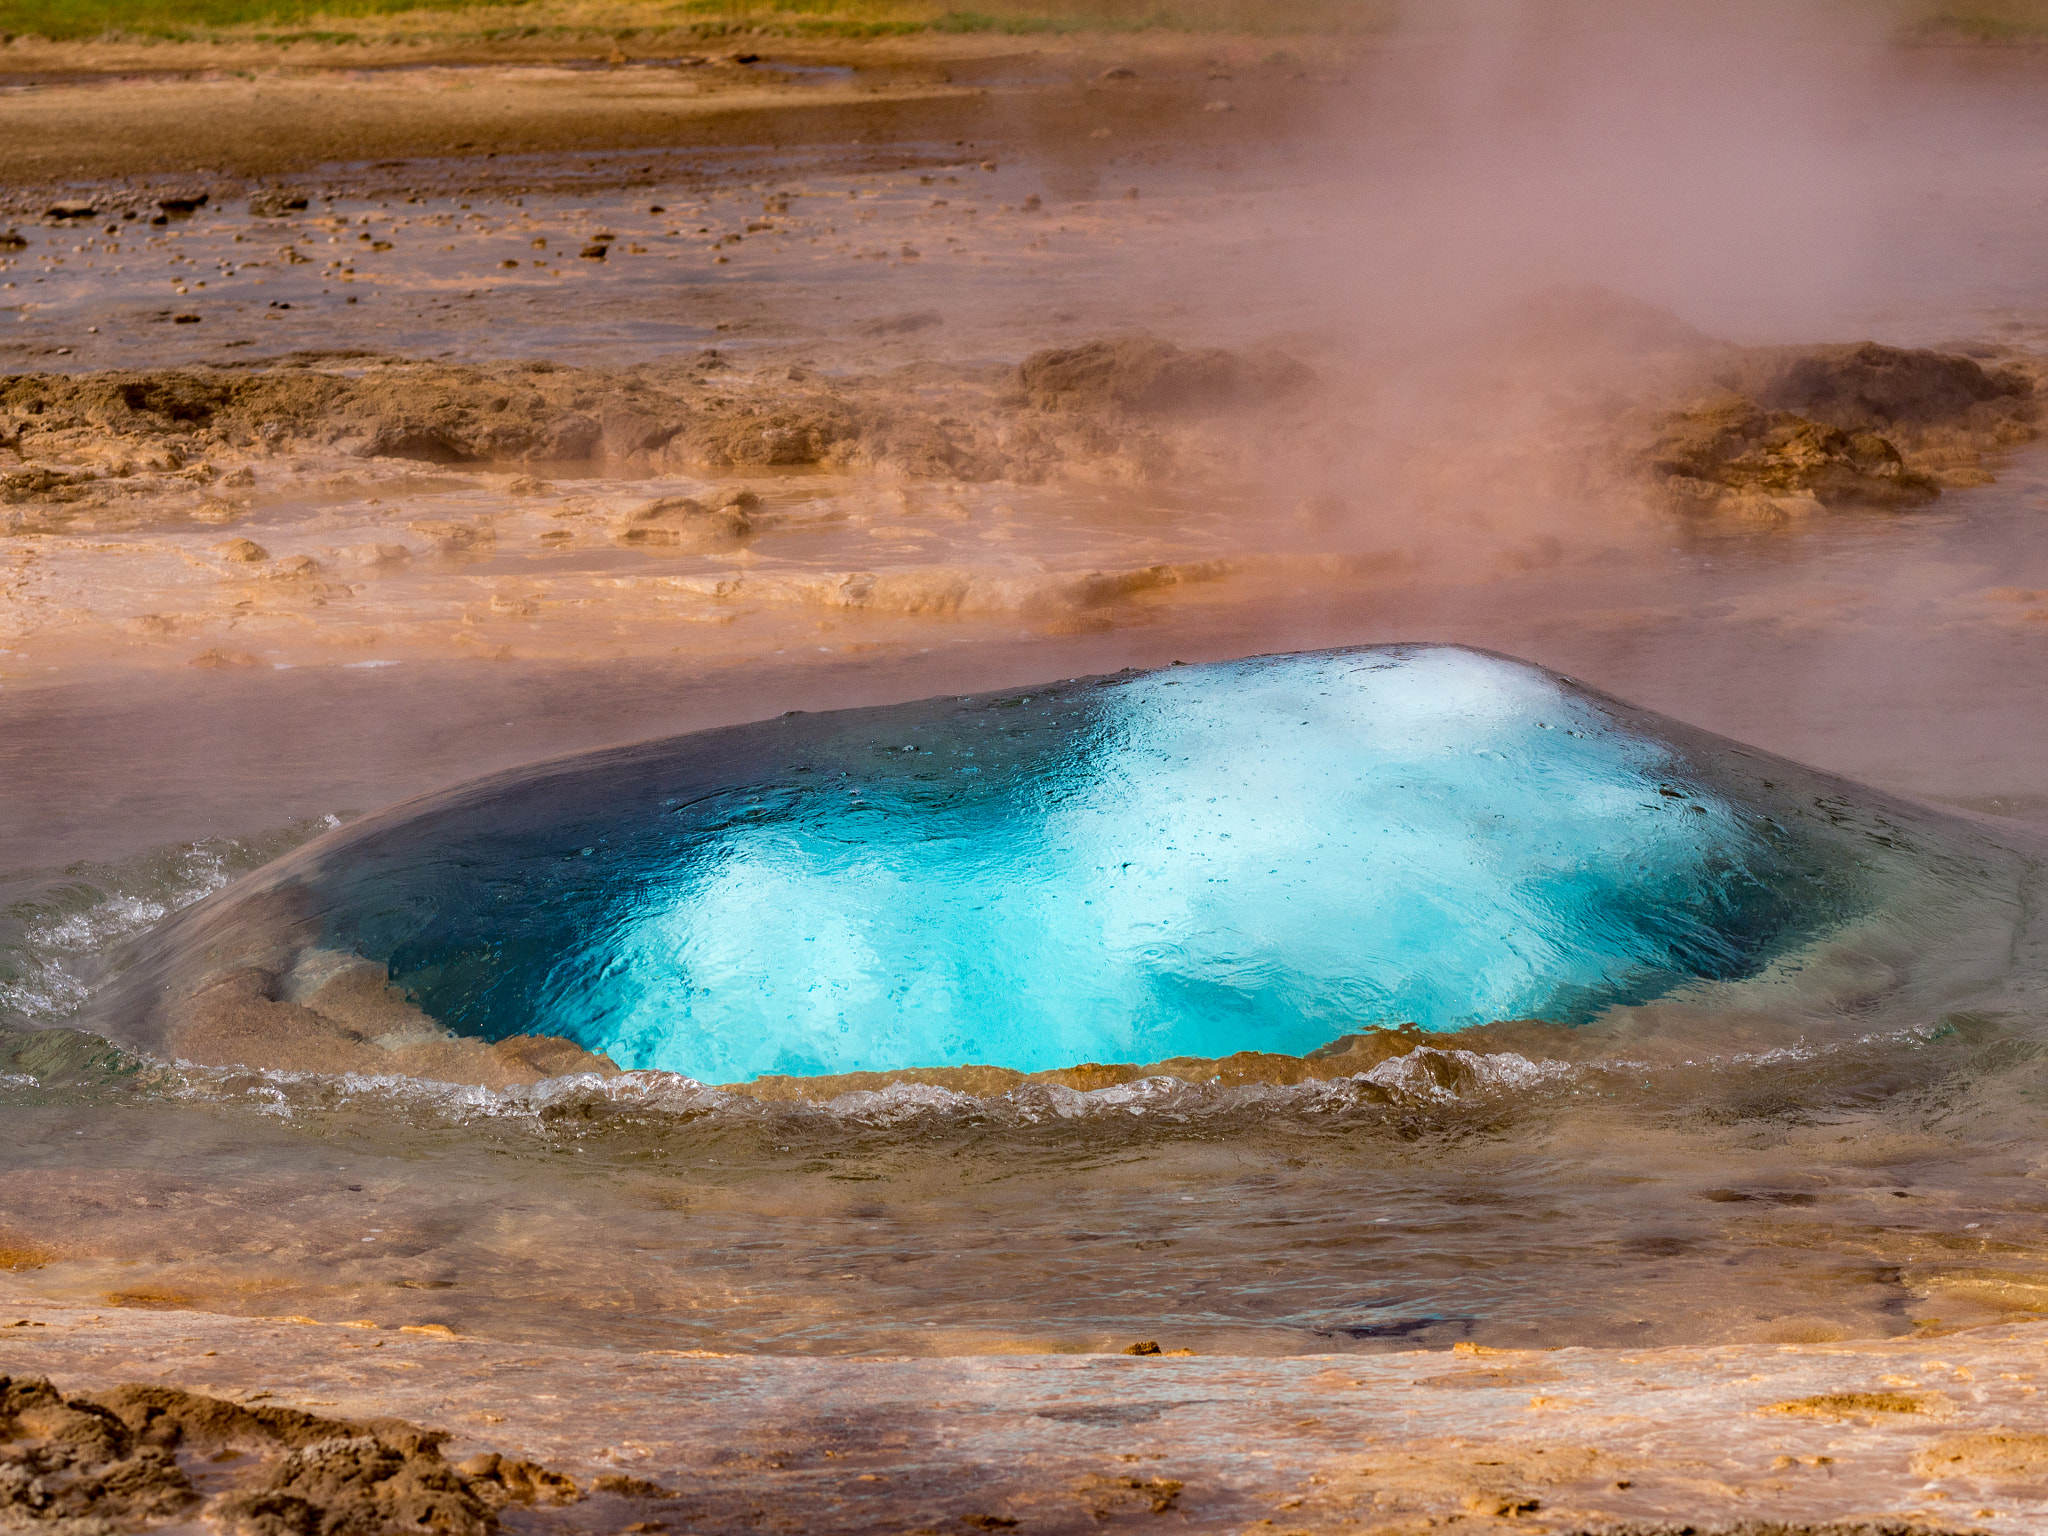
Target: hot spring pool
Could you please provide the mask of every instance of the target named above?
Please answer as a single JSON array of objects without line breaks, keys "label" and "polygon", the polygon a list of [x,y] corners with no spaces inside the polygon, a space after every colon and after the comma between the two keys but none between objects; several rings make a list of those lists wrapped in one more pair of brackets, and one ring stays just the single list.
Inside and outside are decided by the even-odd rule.
[{"label": "hot spring pool", "polygon": [[2048,1010],[2037,844],[2015,830],[1908,803],[1661,718],[1504,656],[1404,645],[1271,657],[767,721],[567,758],[481,779],[336,829],[176,913],[115,959],[73,1028],[0,1036],[9,1219],[53,1253],[32,1282],[46,1294],[408,1323],[605,1347],[908,1353],[1117,1348],[1135,1338],[1231,1352],[1838,1338],[1993,1315],[2040,1293],[2035,1168]]},{"label": "hot spring pool", "polygon": [[1799,968],[1791,956],[1830,931],[1970,883],[1971,853],[1838,782],[1630,708],[1528,663],[1456,647],[1395,646],[1266,657],[822,715],[796,715],[543,765],[400,808],[311,845],[191,923],[169,948],[217,982],[235,953],[279,979],[263,1000],[335,1015],[320,987],[352,966],[376,968],[385,1012],[353,1032],[389,1044],[435,1028],[485,1040],[555,1036],[628,1066],[717,1081],[976,1063],[1030,1072],[1084,1062],[1306,1052],[1353,1031],[1408,1022],[1433,1031],[1514,1018],[1578,1025],[1624,1005]]}]

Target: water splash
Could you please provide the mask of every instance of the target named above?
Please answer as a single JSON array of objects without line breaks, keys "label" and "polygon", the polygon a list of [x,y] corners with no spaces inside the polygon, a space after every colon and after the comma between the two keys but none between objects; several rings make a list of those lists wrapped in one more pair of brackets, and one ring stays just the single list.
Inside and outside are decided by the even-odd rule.
[{"label": "water splash", "polygon": [[339,814],[304,819],[249,837],[216,837],[164,847],[120,863],[74,865],[59,872],[16,875],[0,879],[0,887],[12,898],[0,907],[0,1028],[38,1029],[73,1018],[89,1005],[108,958],[123,944],[314,837],[343,824]]}]

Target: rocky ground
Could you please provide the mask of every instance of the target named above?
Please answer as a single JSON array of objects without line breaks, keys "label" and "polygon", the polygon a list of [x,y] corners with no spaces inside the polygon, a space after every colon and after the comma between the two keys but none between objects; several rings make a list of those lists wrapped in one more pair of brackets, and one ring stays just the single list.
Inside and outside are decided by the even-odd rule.
[{"label": "rocky ground", "polygon": [[423,1530],[466,1536],[488,1531],[1072,1532],[1127,1529],[1412,1536],[1431,1530],[1558,1536],[1923,1536],[1952,1532],[2029,1533],[2048,1518],[2048,1444],[2035,1400],[2048,1369],[2044,1324],[1884,1342],[1630,1351],[1456,1351],[1252,1362],[1187,1356],[1143,1339],[1116,1354],[928,1360],[706,1357],[501,1346],[425,1325],[402,1330],[14,1303],[1,1326],[7,1439],[0,1443],[0,1521],[57,1536],[174,1527],[200,1512],[218,1529],[262,1535]]},{"label": "rocky ground", "polygon": [[[1279,472],[1299,482],[1358,397],[1358,369],[1340,361],[1329,378],[1279,350],[1188,349],[1140,332],[1036,351],[1015,367],[934,362],[829,373],[715,351],[618,370],[531,362],[462,367],[386,358],[341,370],[305,361],[266,368],[22,374],[0,381],[0,526],[16,553],[16,602],[5,620],[22,657],[36,657],[39,642],[181,648],[189,665],[254,665],[299,654],[264,650],[292,633],[348,648],[409,636],[474,648],[493,627],[520,647],[570,655],[586,641],[545,614],[583,623],[630,591],[697,605],[712,626],[767,603],[878,613],[1112,615],[1131,601],[1263,569],[1359,576],[1415,563],[1396,546],[1360,547],[1343,499],[1300,494],[1262,506],[1261,480]],[[1699,342],[1597,416],[1581,414],[1542,452],[1571,467],[1587,500],[1642,508],[1635,521],[1651,536],[1659,516],[1707,526],[1789,525],[1829,512],[1910,512],[1992,478],[1986,465],[2034,436],[2034,360],[2016,352],[1992,359],[1864,344],[1809,349],[1742,349]],[[883,483],[908,502],[925,486],[942,497],[1107,484],[1167,497],[1210,484],[1252,506],[1217,539],[1157,538],[1119,567],[1073,563],[980,568],[972,543],[942,563],[819,572],[758,562],[847,516],[818,491]],[[343,539],[315,544],[264,519],[279,505],[364,498]],[[523,548],[480,595],[474,579],[443,582],[439,624],[416,588],[397,611],[377,597],[491,555],[514,540]],[[702,560],[646,585],[588,559],[605,547]],[[1502,428],[1478,422],[1469,459],[1442,442],[1425,461],[1481,476]],[[94,587],[87,573],[155,551],[161,572]],[[418,493],[488,487],[492,501],[436,505]],[[53,612],[50,583],[73,571],[79,584]],[[1512,471],[1524,488],[1544,461],[1528,451]],[[636,644],[660,637],[621,615]]]},{"label": "rocky ground", "polygon": [[[1200,468],[1195,456],[1227,411],[1237,432],[1255,432],[1291,418],[1310,371],[1282,355],[1243,357],[1217,348],[1195,353],[1141,334],[1034,353],[1017,370],[918,367],[907,376],[735,373],[719,353],[621,372],[529,363],[480,369],[391,362],[342,375],[305,366],[251,374],[207,371],[12,376],[0,383],[1,444],[19,461],[0,481],[9,512],[8,533],[117,530],[169,513],[166,499],[186,490],[250,491],[261,461],[307,452],[442,466],[546,466],[574,475],[642,479],[675,472],[744,473],[772,469],[860,469],[916,480],[1039,483],[1070,464],[1099,473],[1106,462],[1161,476]],[[727,519],[715,535],[694,526],[717,508],[679,503],[632,516],[629,542],[737,540],[754,527]],[[1254,402],[1267,419],[1241,419]]]},{"label": "rocky ground", "polygon": [[[11,1524],[60,1533],[147,1529],[201,1513],[218,1530],[262,1536],[345,1530],[425,1529],[454,1536],[482,1536],[498,1526],[497,1511],[509,1504],[559,1504],[580,1497],[573,1480],[530,1463],[483,1452],[450,1467],[438,1452],[448,1435],[392,1419],[349,1422],[259,1403],[256,1407],[152,1384],[129,1383],[94,1396],[64,1396],[45,1378],[0,1379],[0,1430],[8,1437],[0,1458],[0,1510]],[[642,1481],[616,1475],[596,1479],[595,1492],[653,1489]]]},{"label": "rocky ground", "polygon": [[[0,382],[0,446],[17,461],[0,479],[8,533],[114,532],[169,518],[227,522],[246,504],[262,462],[301,453],[503,469],[538,465],[633,480],[681,471],[720,474],[777,469],[858,469],[915,481],[1040,483],[1063,471],[1128,479],[1192,478],[1253,456],[1248,445],[1309,415],[1313,371],[1286,355],[1186,349],[1136,333],[1033,353],[1014,369],[922,366],[890,375],[735,372],[719,353],[620,372],[531,363],[458,369],[392,359],[342,375],[305,365],[264,372],[171,371],[12,376]],[[1688,511],[1749,516],[1860,507],[1899,512],[1928,505],[1946,488],[1989,484],[1984,459],[2033,439],[2036,362],[2020,354],[1989,370],[1971,357],[1863,343],[1812,349],[1712,348],[1702,342],[1699,360],[1659,388],[1717,389],[1695,403],[1656,415],[1646,442],[1619,428],[1610,477],[1641,473]],[[727,501],[658,500],[629,512],[614,535],[629,544],[735,545],[757,530],[756,499]],[[529,476],[515,495],[546,488]]]}]

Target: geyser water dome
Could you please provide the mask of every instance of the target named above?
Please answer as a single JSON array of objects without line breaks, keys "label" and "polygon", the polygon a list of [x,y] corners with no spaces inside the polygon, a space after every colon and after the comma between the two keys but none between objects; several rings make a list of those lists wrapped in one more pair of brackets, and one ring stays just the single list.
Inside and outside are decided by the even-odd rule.
[{"label": "geyser water dome", "polygon": [[[1871,904],[1877,829],[1812,804],[1819,776],[1608,700],[1536,666],[1451,647],[1380,647],[1241,660],[966,698],[775,720],[582,757],[482,782],[337,833],[254,881],[241,907],[289,919],[303,949],[369,957],[432,1018],[466,1036],[560,1035],[632,1067],[668,1069],[705,1080],[984,1062],[1023,1070],[1259,1050],[1299,1054],[1361,1027],[1411,1021],[1431,1030],[1525,1016],[1570,1023],[1695,982],[1740,979]],[[217,957],[234,905],[197,929]]]},{"label": "geyser water dome", "polygon": [[[1531,1015],[1582,1020],[1607,1003],[1648,998],[1691,976],[1729,977],[1753,969],[1786,938],[1819,871],[1799,867],[1720,794],[1672,779],[1680,764],[1655,740],[1619,731],[1534,669],[1467,652],[1436,650],[1256,660],[972,705],[933,719],[875,717],[869,762],[809,764],[810,772],[692,828],[691,846],[546,971],[527,1020],[625,1060],[713,1079],[979,1061],[1034,1071],[1089,1060],[1142,1061],[1255,1049],[1299,1054],[1366,1024],[1414,1021],[1432,1029]],[[426,978],[406,953],[400,979]]]}]

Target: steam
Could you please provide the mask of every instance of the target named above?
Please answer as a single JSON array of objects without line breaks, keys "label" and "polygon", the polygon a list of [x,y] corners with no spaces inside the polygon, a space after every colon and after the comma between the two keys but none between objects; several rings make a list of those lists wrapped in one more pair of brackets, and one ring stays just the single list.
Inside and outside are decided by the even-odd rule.
[{"label": "steam", "polygon": [[1340,139],[1348,145],[1356,201],[1341,220],[1355,311],[1379,323],[1435,326],[1544,288],[1599,285],[1670,309],[1703,328],[1749,340],[1801,335],[1854,294],[1890,201],[1883,113],[1897,68],[1883,8],[1834,4],[1699,3],[1695,0],[1451,0],[1425,8],[1367,69]]}]

